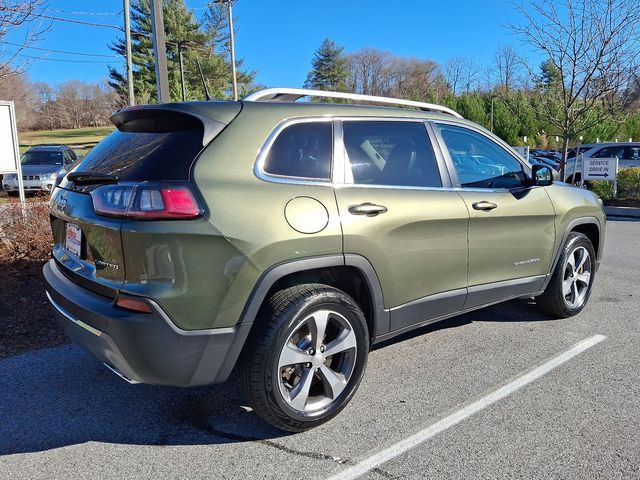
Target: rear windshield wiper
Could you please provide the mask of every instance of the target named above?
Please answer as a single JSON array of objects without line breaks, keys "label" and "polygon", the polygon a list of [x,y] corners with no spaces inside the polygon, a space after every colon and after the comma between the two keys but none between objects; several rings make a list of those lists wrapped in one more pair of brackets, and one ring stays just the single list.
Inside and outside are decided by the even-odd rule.
[{"label": "rear windshield wiper", "polygon": [[79,185],[82,184],[86,185],[91,184],[105,184],[118,183],[118,177],[109,174],[105,174],[93,172],[72,172],[66,175],[66,177],[69,181]]}]

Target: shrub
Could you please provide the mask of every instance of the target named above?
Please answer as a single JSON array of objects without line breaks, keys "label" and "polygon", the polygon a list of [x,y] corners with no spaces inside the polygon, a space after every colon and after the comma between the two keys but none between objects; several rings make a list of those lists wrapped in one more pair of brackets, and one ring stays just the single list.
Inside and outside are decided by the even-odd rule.
[{"label": "shrub", "polygon": [[640,199],[640,167],[633,168],[629,168],[623,169],[618,172],[618,197],[621,198]]},{"label": "shrub", "polygon": [[49,211],[48,206],[45,202],[27,203],[24,216],[19,202],[14,202],[0,205],[0,263],[14,262],[19,260],[44,261],[51,257],[52,237],[49,222]]},{"label": "shrub", "polygon": [[[624,199],[633,199],[640,200],[640,167],[628,168],[619,170],[617,179],[618,185],[617,198]],[[588,181],[589,189],[605,200],[613,198],[613,183],[605,181]]]},{"label": "shrub", "polygon": [[606,200],[613,198],[613,186],[612,182],[604,181],[597,181],[591,181],[587,183],[588,188],[599,196],[601,199]]}]

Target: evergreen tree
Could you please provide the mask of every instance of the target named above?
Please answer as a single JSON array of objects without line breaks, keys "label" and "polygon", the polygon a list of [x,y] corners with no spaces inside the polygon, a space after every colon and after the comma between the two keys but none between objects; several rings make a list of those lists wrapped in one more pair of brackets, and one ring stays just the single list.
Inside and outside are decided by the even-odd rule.
[{"label": "evergreen tree", "polygon": [[[186,7],[184,0],[164,0],[163,4],[170,96],[172,101],[182,101],[182,95],[178,49],[178,43],[182,45],[186,92],[186,99],[205,99],[202,82],[197,66],[199,59],[211,96],[218,98],[229,98],[231,86],[231,69],[230,64],[223,54],[213,49],[210,37],[207,33],[207,27],[200,24],[195,18],[192,11]],[[133,0],[131,4],[132,36],[132,59],[134,67],[134,91],[137,104],[156,102],[156,91],[155,68],[151,30],[150,0]],[[109,66],[110,83],[126,104],[127,92],[126,73]],[[238,68],[238,82],[241,86],[250,84],[254,76],[253,72],[247,73]],[[126,53],[124,39],[119,38],[109,48],[124,57]]]},{"label": "evergreen tree", "polygon": [[312,64],[312,69],[308,74],[305,84],[305,88],[324,90],[346,91],[346,81],[348,74],[348,64],[347,59],[343,52],[344,48],[335,43],[333,40],[327,38],[321,43],[320,47],[316,50]]}]

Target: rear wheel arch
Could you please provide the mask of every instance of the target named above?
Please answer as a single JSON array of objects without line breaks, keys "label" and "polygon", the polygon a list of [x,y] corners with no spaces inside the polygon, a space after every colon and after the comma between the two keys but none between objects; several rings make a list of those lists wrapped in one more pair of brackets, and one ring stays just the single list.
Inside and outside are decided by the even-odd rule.
[{"label": "rear wheel arch", "polygon": [[369,337],[373,338],[389,331],[389,316],[383,305],[382,292],[378,278],[371,264],[363,256],[352,254],[346,255],[333,255],[300,259],[276,265],[265,271],[257,282],[241,316],[240,323],[253,323],[258,317],[259,310],[266,300],[277,291],[297,284],[320,283],[342,290],[351,297],[359,305],[365,316],[369,330]]}]

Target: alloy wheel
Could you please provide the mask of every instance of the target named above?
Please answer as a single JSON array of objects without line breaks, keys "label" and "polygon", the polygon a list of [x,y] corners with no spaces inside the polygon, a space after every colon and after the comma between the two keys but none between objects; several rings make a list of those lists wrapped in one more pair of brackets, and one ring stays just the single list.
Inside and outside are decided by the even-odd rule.
[{"label": "alloy wheel", "polygon": [[590,255],[585,247],[580,246],[574,249],[568,256],[565,264],[562,288],[562,294],[568,306],[572,308],[580,308],[584,303],[588,293],[591,280],[591,260]]},{"label": "alloy wheel", "polygon": [[306,415],[322,410],[338,398],[349,382],[353,373],[356,360],[357,346],[356,335],[349,321],[338,312],[326,309],[319,309],[306,316],[295,328],[282,347],[278,362],[278,377],[280,393],[287,404],[292,408]]}]

